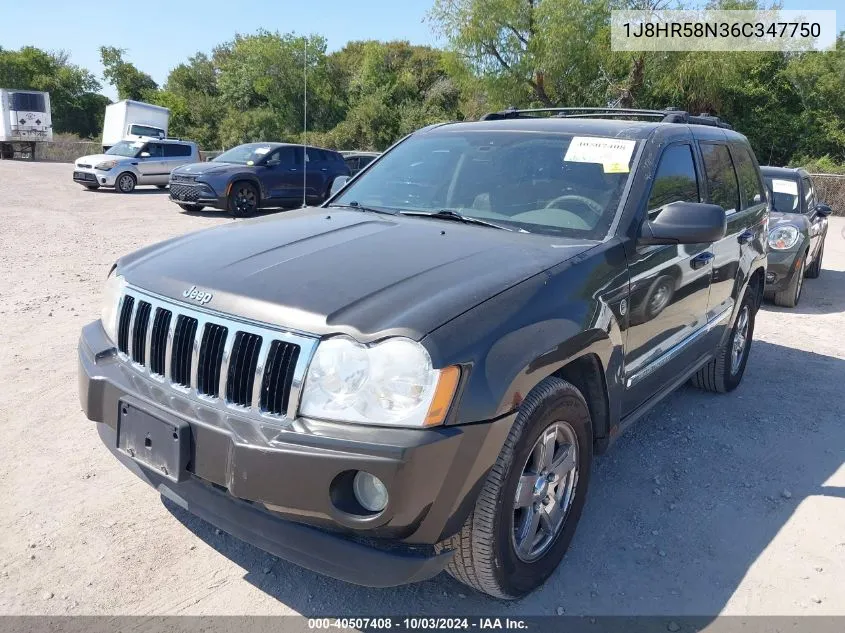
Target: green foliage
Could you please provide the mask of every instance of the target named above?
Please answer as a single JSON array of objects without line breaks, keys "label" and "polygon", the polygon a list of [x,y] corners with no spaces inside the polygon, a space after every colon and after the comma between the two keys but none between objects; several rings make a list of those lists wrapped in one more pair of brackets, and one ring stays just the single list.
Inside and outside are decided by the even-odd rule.
[{"label": "green foliage", "polygon": [[827,154],[818,158],[814,158],[803,155],[795,155],[789,162],[789,167],[802,167],[810,173],[820,173],[845,175],[845,162],[837,162]]},{"label": "green foliage", "polygon": [[151,76],[139,70],[132,64],[123,60],[123,56],[126,50],[113,47],[101,46],[99,50],[104,70],[103,74],[105,79],[116,88],[119,99],[144,100],[148,94],[157,90],[158,86]]},{"label": "green foliage", "polygon": [[65,52],[51,53],[32,47],[24,47],[17,51],[0,49],[0,87],[15,89],[29,89],[49,92],[51,98],[52,120],[55,133],[73,132],[83,137],[94,137],[101,130],[105,104],[109,99],[96,93],[101,87],[92,73],[69,62]]}]

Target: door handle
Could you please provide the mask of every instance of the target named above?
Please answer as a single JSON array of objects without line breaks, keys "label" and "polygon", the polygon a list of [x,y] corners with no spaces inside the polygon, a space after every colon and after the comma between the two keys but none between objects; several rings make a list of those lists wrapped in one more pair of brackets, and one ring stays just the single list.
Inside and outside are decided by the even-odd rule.
[{"label": "door handle", "polygon": [[714,259],[714,254],[710,252],[705,251],[697,255],[689,261],[692,268],[696,270],[701,268],[707,265],[710,261]]},{"label": "door handle", "polygon": [[327,170],[327,168],[321,168],[321,171],[326,172]]},{"label": "door handle", "polygon": [[754,235],[754,231],[747,229],[738,236],[738,240],[740,244],[745,244],[749,242],[753,239]]}]

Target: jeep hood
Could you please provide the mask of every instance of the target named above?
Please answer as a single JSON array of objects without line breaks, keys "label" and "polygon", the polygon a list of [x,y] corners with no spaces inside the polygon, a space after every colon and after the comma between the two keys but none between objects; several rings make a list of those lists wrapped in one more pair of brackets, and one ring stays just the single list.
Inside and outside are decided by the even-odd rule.
[{"label": "jeep hood", "polygon": [[[445,221],[336,209],[311,208],[248,221],[241,221],[171,239],[129,255],[118,262],[118,272],[133,286],[194,306],[312,334],[346,333],[364,342],[396,334],[418,339],[454,317],[514,285],[594,246],[596,242],[517,233]],[[211,298],[194,293],[194,299],[185,297],[194,285],[199,293],[211,293]]]}]

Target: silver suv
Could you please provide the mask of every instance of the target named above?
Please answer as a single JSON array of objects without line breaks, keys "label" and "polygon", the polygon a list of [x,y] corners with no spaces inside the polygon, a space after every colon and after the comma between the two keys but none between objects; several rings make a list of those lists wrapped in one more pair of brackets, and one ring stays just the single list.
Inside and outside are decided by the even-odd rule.
[{"label": "silver suv", "polygon": [[155,185],[162,189],[166,187],[172,170],[184,164],[200,162],[198,147],[194,142],[175,139],[157,139],[153,140],[122,140],[113,146],[103,154],[85,156],[76,160],[73,180],[89,189],[94,190],[100,187],[113,187],[117,191],[123,193],[131,193],[137,185]]}]

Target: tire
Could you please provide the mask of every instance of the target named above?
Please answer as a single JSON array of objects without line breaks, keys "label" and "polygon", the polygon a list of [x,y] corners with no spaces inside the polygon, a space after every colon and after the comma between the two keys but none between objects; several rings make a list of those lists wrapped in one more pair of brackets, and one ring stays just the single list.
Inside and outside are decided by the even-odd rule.
[{"label": "tire", "polygon": [[91,190],[91,191],[99,189],[99,185],[85,185],[85,187],[87,190]]},{"label": "tire", "polygon": [[806,270],[806,262],[807,254],[805,253],[802,257],[799,269],[793,272],[792,278],[786,288],[782,291],[776,292],[774,296],[774,303],[779,306],[792,308],[796,307],[800,299],[804,279]]},{"label": "tire", "polygon": [[[498,598],[516,599],[539,587],[557,568],[572,539],[585,502],[592,459],[592,426],[587,403],[576,387],[560,378],[550,377],[542,381],[525,399],[496,462],[489,473],[473,509],[459,533],[439,544],[438,549],[454,549],[455,553],[446,569],[455,579],[479,591]],[[520,480],[530,481],[529,471],[538,470],[540,439],[555,433],[554,448],[551,459],[575,466],[570,471],[562,467],[559,472],[567,474],[556,483],[544,483],[538,493],[537,484],[520,486]],[[540,539],[521,539],[516,527],[528,527],[539,506],[537,501],[547,495],[561,495],[560,502],[550,505],[548,509],[566,507],[555,530],[543,533]],[[517,508],[517,491],[523,491],[525,506]],[[525,546],[518,552],[517,543]],[[574,445],[576,457],[570,455]],[[540,549],[532,554],[530,547]],[[542,521],[534,525],[549,525]]]},{"label": "tire", "polygon": [[129,194],[133,192],[137,184],[136,177],[131,173],[127,172],[123,172],[115,179],[115,190],[121,193]]},{"label": "tire", "polygon": [[204,205],[194,204],[177,204],[180,208],[187,212],[197,212],[201,211],[205,208]]},{"label": "tire", "polygon": [[254,213],[259,207],[260,199],[258,192],[252,184],[244,181],[237,182],[232,186],[228,200],[228,211],[234,217],[248,217]]},{"label": "tire", "polygon": [[[819,277],[821,272],[823,255],[824,253],[824,241],[822,241],[819,251],[812,265],[807,269],[805,274],[807,278],[815,279]],[[822,240],[824,240],[826,236],[822,236]]]},{"label": "tire", "polygon": [[[738,315],[729,335],[722,346],[718,350],[715,358],[702,367],[691,379],[693,385],[703,390],[718,393],[726,393],[735,389],[741,382],[750,352],[752,341],[756,314],[755,305],[755,300],[749,288],[745,294],[739,309]],[[739,356],[734,355],[738,348],[737,335],[744,331],[744,335]]]}]

